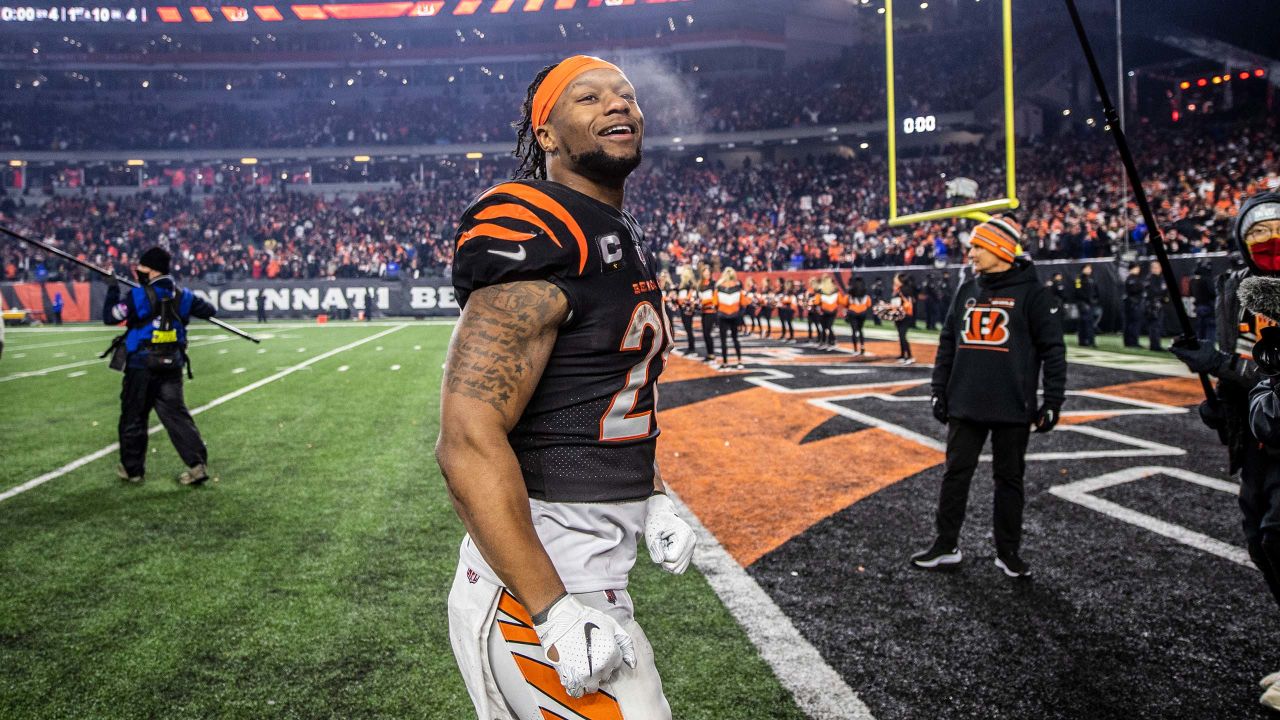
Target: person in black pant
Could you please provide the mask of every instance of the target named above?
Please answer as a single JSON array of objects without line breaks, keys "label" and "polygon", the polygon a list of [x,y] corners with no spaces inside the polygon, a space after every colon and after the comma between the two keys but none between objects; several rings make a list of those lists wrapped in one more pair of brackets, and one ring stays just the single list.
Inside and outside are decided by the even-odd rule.
[{"label": "person in black pant", "polygon": [[[1242,526],[1249,557],[1260,572],[1276,603],[1280,606],[1280,454],[1276,435],[1276,405],[1270,383],[1255,359],[1260,355],[1254,350],[1265,329],[1279,319],[1280,271],[1280,194],[1266,191],[1243,202],[1233,229],[1234,248],[1240,252],[1246,267],[1222,274],[1215,283],[1217,343],[1201,342],[1193,349],[1181,340],[1174,343],[1170,351],[1194,373],[1206,373],[1216,378],[1217,405],[1202,403],[1198,411],[1203,422],[1216,431],[1228,450],[1228,474],[1239,477]],[[1262,705],[1280,711],[1280,671],[1263,677]],[[1255,292],[1252,286],[1265,290],[1270,286],[1270,292]],[[1266,411],[1262,417],[1250,410]]]},{"label": "person in black pant", "polygon": [[[1023,509],[1025,455],[1031,427],[1046,433],[1056,425],[1065,396],[1067,361],[1057,302],[1038,280],[1031,260],[1018,257],[1021,229],[1010,219],[996,216],[973,230],[968,257],[979,278],[965,282],[959,289],[942,328],[932,380],[932,408],[935,418],[947,425],[946,461],[936,516],[937,537],[930,548],[912,556],[913,565],[924,568],[952,567],[962,561],[959,541],[972,477],[988,435],[992,437],[996,564],[1008,577],[1025,577],[1031,570],[1020,554]],[[1043,368],[1044,401],[1037,410],[1037,385]]]},{"label": "person in black pant", "polygon": [[899,312],[892,317],[897,331],[900,345],[900,354],[899,363],[906,365],[913,364],[915,361],[910,343],[908,339],[908,333],[915,321],[914,297],[915,293],[914,284],[903,274],[894,275],[893,283],[894,297],[890,302]]},{"label": "person in black pant", "polygon": [[744,308],[744,287],[737,279],[735,269],[725,268],[716,286],[717,320],[719,325],[721,353],[722,361],[720,366],[722,370],[730,368],[728,356],[729,341],[731,337],[736,357],[736,369],[743,369],[739,332]]},{"label": "person in black pant", "polygon": [[696,336],[694,332],[694,317],[698,300],[696,283],[692,269],[685,267],[680,272],[680,284],[676,294],[679,315],[686,337],[687,345],[685,354],[691,357],[696,356]]},{"label": "person in black pant", "polygon": [[1202,342],[1213,343],[1216,335],[1215,308],[1217,295],[1214,285],[1211,265],[1206,259],[1197,263],[1190,285],[1190,294],[1193,300],[1196,323],[1196,336]]},{"label": "person in black pant", "polygon": [[263,323],[267,322],[268,318],[265,307],[265,303],[260,290],[255,299],[256,319],[258,323]]},{"label": "person in black pant", "polygon": [[1124,284],[1124,347],[1140,347],[1139,339],[1142,333],[1143,327],[1145,289],[1145,285],[1141,276],[1141,266],[1136,263],[1130,265],[1129,272]]},{"label": "person in black pant", "polygon": [[1092,277],[1092,265],[1086,264],[1081,269],[1080,274],[1075,281],[1075,300],[1078,311],[1078,344],[1082,347],[1096,347],[1096,338],[1097,324],[1100,319],[1101,307],[1100,291],[1096,282]]},{"label": "person in black pant", "polygon": [[1159,352],[1164,350],[1161,343],[1165,325],[1167,312],[1170,306],[1169,293],[1163,277],[1161,267],[1158,261],[1152,261],[1150,265],[1150,273],[1146,279],[1145,290],[1147,331],[1150,351]]},{"label": "person in black pant", "polygon": [[207,450],[184,400],[182,375],[184,367],[189,367],[186,355],[186,327],[192,317],[207,319],[217,314],[215,308],[185,288],[179,288],[169,276],[170,254],[161,248],[153,247],[142,253],[135,271],[141,285],[122,297],[118,285],[108,287],[103,310],[104,323],[111,326],[123,322],[128,330],[116,341],[125,356],[121,414],[118,427],[121,461],[116,473],[124,480],[138,484],[144,480],[149,417],[153,408],[187,469],[177,479],[182,485],[202,484],[207,478]]},{"label": "person in black pant", "polygon": [[701,312],[701,329],[705,350],[705,362],[710,363],[714,362],[715,350],[713,335],[717,325],[717,311],[716,290],[711,278],[710,266],[702,265],[701,276],[697,289],[698,301]]}]

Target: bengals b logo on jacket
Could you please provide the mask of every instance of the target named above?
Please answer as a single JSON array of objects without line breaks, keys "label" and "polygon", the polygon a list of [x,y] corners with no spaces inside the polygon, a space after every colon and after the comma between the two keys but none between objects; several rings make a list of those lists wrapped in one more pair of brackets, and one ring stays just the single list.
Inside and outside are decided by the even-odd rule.
[{"label": "bengals b logo on jacket", "polygon": [[1005,345],[1009,338],[1009,315],[1006,309],[984,306],[975,306],[966,309],[963,321],[963,343],[971,345],[996,346]]}]

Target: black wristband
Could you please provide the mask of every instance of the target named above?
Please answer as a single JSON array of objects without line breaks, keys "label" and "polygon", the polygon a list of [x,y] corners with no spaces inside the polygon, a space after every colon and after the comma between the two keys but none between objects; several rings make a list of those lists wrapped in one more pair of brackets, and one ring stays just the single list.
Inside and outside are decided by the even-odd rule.
[{"label": "black wristband", "polygon": [[532,615],[532,621],[535,626],[543,624],[547,621],[549,612],[551,608],[567,596],[568,592],[564,592],[557,597],[542,610],[537,613]]}]

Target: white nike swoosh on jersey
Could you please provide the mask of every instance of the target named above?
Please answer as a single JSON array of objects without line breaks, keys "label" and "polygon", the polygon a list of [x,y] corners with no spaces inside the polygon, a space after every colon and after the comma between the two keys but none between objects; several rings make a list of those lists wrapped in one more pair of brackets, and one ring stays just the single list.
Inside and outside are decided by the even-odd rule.
[{"label": "white nike swoosh on jersey", "polygon": [[512,259],[517,262],[522,261],[526,258],[527,254],[526,248],[520,245],[516,251],[505,251],[493,249],[488,250],[489,253]]}]

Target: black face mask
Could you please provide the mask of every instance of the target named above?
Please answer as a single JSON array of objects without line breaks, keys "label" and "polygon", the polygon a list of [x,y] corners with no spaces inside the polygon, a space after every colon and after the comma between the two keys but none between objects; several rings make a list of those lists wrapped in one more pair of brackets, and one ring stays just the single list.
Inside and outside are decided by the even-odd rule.
[{"label": "black face mask", "polygon": [[149,283],[150,274],[140,271],[135,271],[135,274],[139,282],[145,285]]}]

